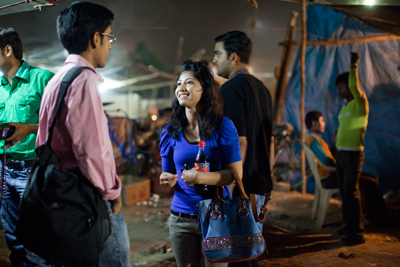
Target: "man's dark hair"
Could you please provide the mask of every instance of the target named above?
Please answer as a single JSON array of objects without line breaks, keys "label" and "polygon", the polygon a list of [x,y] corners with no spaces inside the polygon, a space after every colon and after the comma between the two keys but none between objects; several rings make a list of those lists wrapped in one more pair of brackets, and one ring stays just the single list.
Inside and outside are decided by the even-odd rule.
[{"label": "man's dark hair", "polygon": [[0,28],[0,48],[3,54],[3,49],[8,45],[12,46],[13,53],[16,59],[21,61],[22,59],[23,50],[22,47],[22,43],[18,33],[12,28],[4,29],[6,28]]},{"label": "man's dark hair", "polygon": [[341,74],[336,78],[335,83],[336,84],[334,85],[339,86],[337,85],[343,82],[347,84],[348,84],[349,78],[349,72],[346,72]]},{"label": "man's dark hair", "polygon": [[[223,111],[222,100],[220,97],[220,92],[219,87],[215,80],[213,75],[208,66],[200,62],[194,62],[190,60],[186,60],[183,64],[180,72],[177,77],[177,81],[183,72],[191,72],[195,79],[199,81],[202,87],[203,91],[199,104],[202,106],[199,116],[199,125],[200,139],[203,140],[210,136],[213,131],[221,127],[223,116]],[[168,129],[168,134],[177,140],[179,132],[183,130],[188,125],[188,121],[186,117],[185,108],[179,104],[179,102],[176,97],[173,102],[173,112],[169,128]]]},{"label": "man's dark hair", "polygon": [[234,52],[240,57],[240,62],[243,63],[248,64],[252,53],[252,44],[251,40],[244,32],[238,31],[231,31],[219,36],[214,39],[215,42],[223,42],[224,46],[224,49],[227,51],[228,57]]},{"label": "man's dark hair", "polygon": [[94,3],[77,1],[73,3],[61,12],[57,19],[57,30],[58,36],[65,49],[71,54],[79,54],[88,48],[90,38],[97,32],[102,33],[110,26],[113,19],[114,19],[114,15],[110,10],[103,6]]},{"label": "man's dark hair", "polygon": [[312,127],[312,123],[313,121],[317,121],[318,123],[319,118],[323,116],[324,115],[320,112],[314,110],[307,113],[305,118],[305,122],[307,129],[310,129]]}]

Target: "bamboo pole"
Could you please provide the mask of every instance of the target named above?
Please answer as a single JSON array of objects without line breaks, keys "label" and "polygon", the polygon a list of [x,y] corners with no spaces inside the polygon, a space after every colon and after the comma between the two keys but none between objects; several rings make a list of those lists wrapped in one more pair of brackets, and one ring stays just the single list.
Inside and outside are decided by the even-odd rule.
[{"label": "bamboo pole", "polygon": [[[305,89],[306,85],[305,74],[305,68],[306,46],[307,31],[306,24],[306,16],[307,0],[303,0],[302,7],[302,36],[301,59],[301,102],[300,106],[301,112],[301,144],[305,143],[305,133],[306,135],[305,126]],[[302,193],[305,194],[306,192],[306,183],[307,181],[305,167],[305,151],[301,148],[301,178],[303,182],[302,185]]]},{"label": "bamboo pole", "polygon": [[11,4],[3,6],[0,7],[0,11],[1,10],[12,7],[18,5],[31,2],[33,0],[28,1],[22,0],[24,1],[21,1]]},{"label": "bamboo pole", "polygon": [[[354,43],[369,42],[376,41],[380,41],[394,39],[399,39],[400,37],[400,36],[394,35],[380,35],[378,36],[365,37],[346,39],[337,39],[322,41],[308,41],[307,40],[306,45],[313,46],[334,45],[345,44]],[[283,43],[278,44],[282,46],[293,45],[302,45],[302,41],[295,41],[289,44],[285,42]]]},{"label": "bamboo pole", "polygon": [[181,60],[183,47],[184,39],[185,39],[184,36],[180,36],[179,38],[177,52],[175,62],[175,68],[174,72],[177,73],[179,72],[181,63],[182,63]]},{"label": "bamboo pole", "polygon": [[298,12],[292,11],[291,18],[289,22],[289,28],[288,28],[285,40],[285,45],[283,49],[281,66],[279,70],[277,86],[275,94],[274,109],[274,124],[281,124],[282,106],[284,99],[286,88],[287,78],[287,74],[289,66],[293,45],[291,45],[292,41],[294,38],[294,30],[296,22],[298,16]]}]

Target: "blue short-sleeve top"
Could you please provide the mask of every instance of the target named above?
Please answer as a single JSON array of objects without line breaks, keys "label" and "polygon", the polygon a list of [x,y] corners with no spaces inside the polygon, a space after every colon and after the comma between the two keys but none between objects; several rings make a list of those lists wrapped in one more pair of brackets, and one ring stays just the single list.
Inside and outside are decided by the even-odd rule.
[{"label": "blue short-sleeve top", "polygon": [[[185,169],[184,164],[187,163],[190,168],[194,167],[195,158],[198,152],[198,147],[197,143],[193,144],[187,142],[181,131],[176,139],[172,138],[168,133],[169,124],[163,130],[160,142],[160,155],[162,158],[162,168],[163,172],[178,173],[178,181],[176,185],[175,192],[171,205],[171,209],[178,212],[193,214],[197,214],[197,202],[202,199],[211,198],[214,193],[212,189],[210,194],[205,196],[196,194],[195,187],[186,185],[181,178],[180,170]],[[239,140],[236,128],[231,120],[225,117],[222,121],[220,129],[216,130],[211,133],[210,137],[205,139],[205,151],[210,163],[210,172],[221,170],[227,165],[241,160]]]}]

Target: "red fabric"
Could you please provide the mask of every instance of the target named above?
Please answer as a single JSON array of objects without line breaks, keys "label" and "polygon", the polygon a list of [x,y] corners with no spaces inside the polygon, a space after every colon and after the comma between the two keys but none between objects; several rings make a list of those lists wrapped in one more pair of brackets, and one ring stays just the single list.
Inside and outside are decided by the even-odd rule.
[{"label": "red fabric", "polygon": [[46,0],[47,2],[54,5],[55,6],[58,4],[59,0]]}]

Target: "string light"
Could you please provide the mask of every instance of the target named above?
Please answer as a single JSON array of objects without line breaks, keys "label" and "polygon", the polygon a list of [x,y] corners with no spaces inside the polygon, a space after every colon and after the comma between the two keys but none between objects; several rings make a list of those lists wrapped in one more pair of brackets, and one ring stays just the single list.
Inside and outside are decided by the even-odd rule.
[{"label": "string light", "polygon": [[375,4],[375,0],[364,0],[364,5],[370,5],[371,6]]}]

